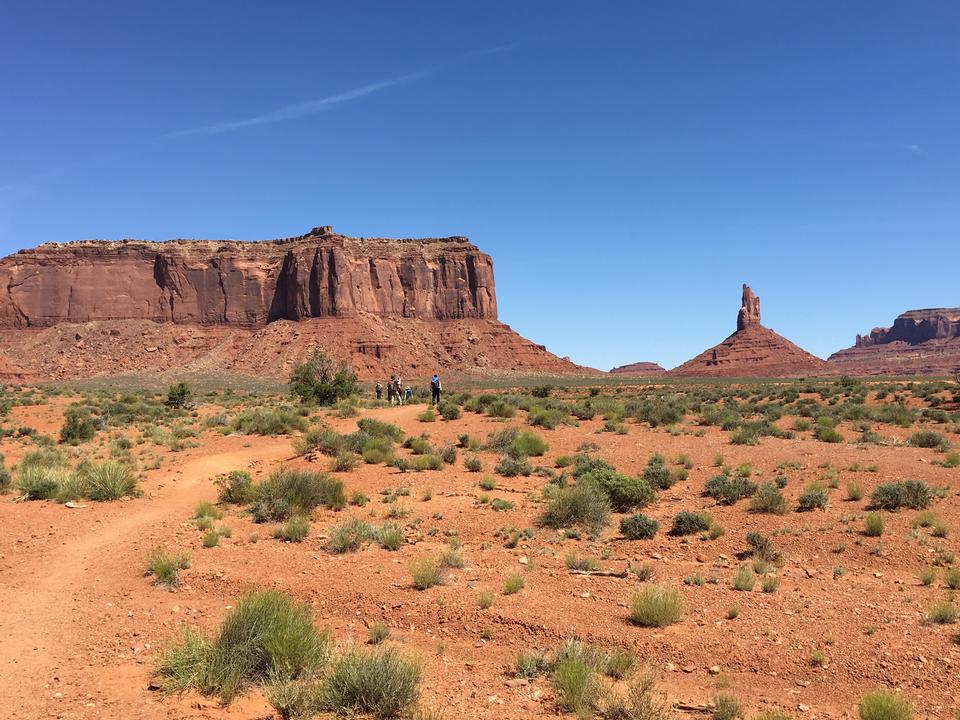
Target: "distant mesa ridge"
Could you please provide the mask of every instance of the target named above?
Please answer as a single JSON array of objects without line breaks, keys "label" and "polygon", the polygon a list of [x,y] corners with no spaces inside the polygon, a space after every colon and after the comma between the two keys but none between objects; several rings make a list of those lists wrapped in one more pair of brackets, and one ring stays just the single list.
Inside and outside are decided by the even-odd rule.
[{"label": "distant mesa ridge", "polygon": [[675,376],[736,377],[800,377],[827,373],[826,363],[768,328],[761,324],[760,299],[745,283],[742,287],[741,305],[737,316],[736,331],[720,343],[670,371],[668,375]]},{"label": "distant mesa ridge", "polygon": [[462,236],[416,239],[353,238],[322,225],[301,236],[252,242],[231,240],[110,241],[94,240],[44,244],[0,259],[0,377],[54,379],[132,372],[192,370],[202,373],[224,371],[279,378],[315,349],[349,362],[363,379],[386,378],[395,370],[410,378],[437,370],[580,373],[589,371],[524,338],[499,321],[492,259]]},{"label": "distant mesa ridge", "polygon": [[613,374],[640,376],[658,376],[667,373],[666,369],[654,362],[637,362],[612,368],[609,372]]}]

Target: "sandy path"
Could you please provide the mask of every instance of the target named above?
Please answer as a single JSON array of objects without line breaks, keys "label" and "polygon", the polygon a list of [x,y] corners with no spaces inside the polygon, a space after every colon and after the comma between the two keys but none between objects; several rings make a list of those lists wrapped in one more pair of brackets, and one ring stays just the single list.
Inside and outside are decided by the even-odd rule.
[{"label": "sandy path", "polygon": [[[112,506],[95,506],[78,512],[90,512],[82,528],[64,531],[68,538],[35,557],[31,563],[12,567],[0,577],[0,696],[6,699],[0,717],[12,711],[12,717],[36,717],[36,689],[66,667],[95,630],[89,616],[95,610],[88,600],[112,585],[123,585],[142,573],[142,557],[129,554],[131,541],[163,523],[186,518],[198,501],[216,498],[210,479],[219,474],[257,462],[268,468],[292,455],[289,438],[257,438],[251,444],[248,438],[227,438],[221,451],[190,458],[168,469],[181,477],[177,482],[164,482],[152,496]],[[102,510],[107,517],[93,517]]]}]

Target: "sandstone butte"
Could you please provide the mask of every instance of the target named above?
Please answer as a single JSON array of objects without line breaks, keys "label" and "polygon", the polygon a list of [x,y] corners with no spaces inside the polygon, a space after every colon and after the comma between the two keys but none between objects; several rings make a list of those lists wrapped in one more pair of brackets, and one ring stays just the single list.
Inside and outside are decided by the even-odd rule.
[{"label": "sandstone butte", "polygon": [[362,379],[386,378],[394,369],[413,381],[434,371],[524,371],[544,373],[578,373],[588,371],[529,341],[498,320],[492,259],[463,237],[405,240],[350,238],[321,226],[302,236],[259,242],[188,240],[152,242],[134,240],[49,243],[0,259],[0,376],[9,379],[55,379],[169,370],[228,372],[281,379],[314,349],[348,361]]},{"label": "sandstone butte", "polygon": [[739,377],[800,377],[822,375],[828,372],[827,363],[799,347],[760,323],[760,300],[745,283],[742,287],[742,300],[737,319],[737,330],[720,343],[670,371],[669,376]]},{"label": "sandstone butte", "polygon": [[912,310],[899,315],[890,328],[875,328],[866,336],[857,335],[855,346],[836,352],[827,361],[834,372],[852,375],[948,375],[960,373],[960,307]]},{"label": "sandstone butte", "polygon": [[666,374],[666,369],[654,362],[637,362],[612,368],[609,372],[611,374],[636,376],[639,377],[654,377]]}]

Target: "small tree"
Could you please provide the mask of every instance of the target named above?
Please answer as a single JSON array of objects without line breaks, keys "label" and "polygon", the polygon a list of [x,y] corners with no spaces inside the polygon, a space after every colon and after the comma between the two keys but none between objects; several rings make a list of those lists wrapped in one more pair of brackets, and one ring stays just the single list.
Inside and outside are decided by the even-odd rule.
[{"label": "small tree", "polygon": [[169,387],[166,402],[167,407],[180,409],[188,407],[192,398],[192,392],[186,383],[181,382]]},{"label": "small tree", "polygon": [[323,405],[330,405],[359,391],[356,376],[350,369],[346,362],[341,362],[338,366],[334,366],[334,361],[321,351],[316,351],[310,355],[306,361],[296,366],[290,375],[289,384],[292,393],[307,402],[311,401]]}]

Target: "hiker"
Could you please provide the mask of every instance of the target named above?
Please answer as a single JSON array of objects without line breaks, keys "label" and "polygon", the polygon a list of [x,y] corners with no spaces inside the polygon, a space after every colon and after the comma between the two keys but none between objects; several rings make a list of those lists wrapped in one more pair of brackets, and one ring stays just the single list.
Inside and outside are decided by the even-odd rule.
[{"label": "hiker", "polygon": [[395,390],[395,376],[392,374],[388,383],[387,388],[387,398],[388,404],[393,405]]},{"label": "hiker", "polygon": [[440,379],[438,374],[435,372],[430,381],[431,395],[431,405],[435,405],[439,406],[442,388]]},{"label": "hiker", "polygon": [[375,394],[378,401],[382,400],[383,389],[381,384],[378,380],[375,387]]},{"label": "hiker", "polygon": [[395,380],[395,385],[394,389],[397,400],[397,404],[401,406],[403,405],[402,380],[398,375]]},{"label": "hiker", "polygon": [[405,389],[404,397],[408,403],[411,401],[413,394],[411,387],[408,384]]}]

